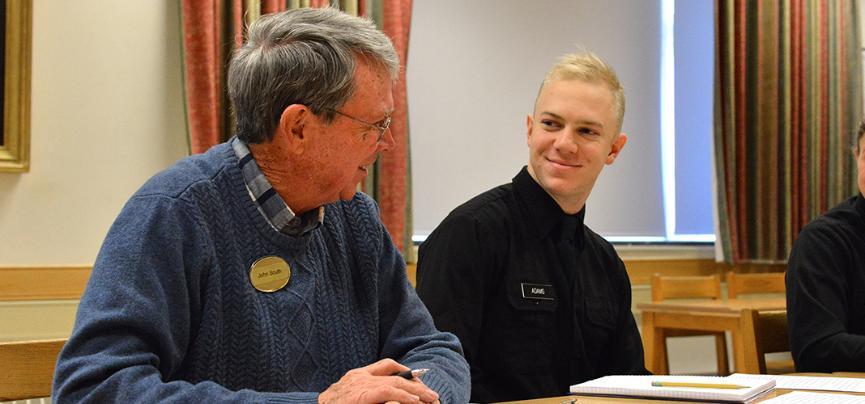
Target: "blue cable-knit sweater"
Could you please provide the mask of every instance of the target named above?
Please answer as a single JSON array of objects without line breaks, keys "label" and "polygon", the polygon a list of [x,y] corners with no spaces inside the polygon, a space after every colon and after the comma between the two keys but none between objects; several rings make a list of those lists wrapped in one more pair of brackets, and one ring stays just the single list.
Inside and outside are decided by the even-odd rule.
[{"label": "blue cable-knit sweater", "polygon": [[[456,336],[436,330],[429,314],[407,281],[404,263],[380,221],[376,205],[369,197],[358,192],[353,200],[326,205],[323,225],[303,236],[289,236],[273,230],[249,196],[233,150],[225,143],[201,155],[190,157],[152,178],[130,199],[108,233],[79,306],[75,327],[59,358],[54,381],[55,402],[316,402],[318,395],[348,371],[388,357],[412,368],[431,368],[422,380],[449,404],[469,401],[469,371]],[[275,293],[261,293],[250,284],[249,269],[257,259],[273,255],[283,258],[292,267],[289,285]]]}]

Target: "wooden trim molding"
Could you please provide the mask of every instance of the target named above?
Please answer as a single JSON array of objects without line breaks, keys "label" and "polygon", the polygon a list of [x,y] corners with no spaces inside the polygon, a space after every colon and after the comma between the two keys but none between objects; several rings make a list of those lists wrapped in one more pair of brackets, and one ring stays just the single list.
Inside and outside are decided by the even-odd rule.
[{"label": "wooden trim molding", "polygon": [[0,301],[48,300],[67,299],[80,299],[85,287],[91,271],[92,266],[73,266],[59,267],[0,267]]},{"label": "wooden trim molding", "polygon": [[653,274],[658,273],[667,276],[684,276],[711,275],[720,273],[714,260],[710,259],[674,259],[666,260],[638,259],[623,260],[632,285],[648,285]]},{"label": "wooden trim molding", "polygon": [[728,271],[739,273],[785,272],[786,264],[738,264],[734,265],[716,262],[712,259],[665,259],[661,260],[645,259],[625,259],[624,262],[632,285],[649,285],[652,274],[657,273],[667,276],[694,276],[719,274],[724,280]]},{"label": "wooden trim molding", "polygon": [[[738,273],[784,272],[786,266],[782,264],[753,264],[731,265],[723,263],[718,263],[711,259],[693,258],[695,259],[627,259],[623,260],[632,285],[649,285],[652,274],[657,273],[667,276],[690,276],[719,274],[723,280],[727,272],[731,270]],[[413,287],[416,283],[416,264],[408,262],[407,267],[408,278]]]},{"label": "wooden trim molding", "polygon": [[[83,292],[91,271],[92,266],[57,266],[55,267],[0,267],[0,301],[50,300],[65,299],[79,299]],[[716,262],[710,259],[629,259],[624,260],[632,285],[648,285],[652,274],[657,273],[676,276],[720,274],[723,278],[729,270],[740,273],[785,272],[785,264],[764,264],[730,265]],[[412,285],[416,285],[416,264],[410,263],[407,267],[407,276]]]}]

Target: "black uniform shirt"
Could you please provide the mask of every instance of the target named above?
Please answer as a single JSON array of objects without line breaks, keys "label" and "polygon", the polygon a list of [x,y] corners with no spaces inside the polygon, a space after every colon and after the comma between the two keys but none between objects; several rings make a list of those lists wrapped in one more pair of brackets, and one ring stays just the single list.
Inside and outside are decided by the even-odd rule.
[{"label": "black uniform shirt", "polygon": [[575,262],[564,266],[556,247],[566,215],[551,197],[537,184],[524,167],[510,183],[487,191],[455,209],[420,247],[417,275],[417,292],[432,314],[437,328],[457,334],[462,344],[472,372],[472,401],[487,402],[565,395],[572,384],[611,374],[645,374],[642,345],[631,310],[631,288],[624,266],[611,245],[583,224],[584,209],[576,215],[577,225],[572,247],[576,250]]},{"label": "black uniform shirt", "polygon": [[797,371],[808,372],[865,371],[865,200],[860,194],[842,203],[806,226],[796,240],[789,259],[786,280],[788,320],[792,352]]}]

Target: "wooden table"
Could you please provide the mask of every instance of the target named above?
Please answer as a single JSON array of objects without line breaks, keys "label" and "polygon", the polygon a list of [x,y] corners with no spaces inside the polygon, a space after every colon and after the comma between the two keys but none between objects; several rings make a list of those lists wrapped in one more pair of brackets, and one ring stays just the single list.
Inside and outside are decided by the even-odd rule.
[{"label": "wooden table", "polygon": [[661,374],[663,357],[666,353],[665,344],[665,329],[677,329],[707,331],[730,331],[732,335],[732,346],[735,371],[756,373],[757,371],[742,368],[745,360],[741,331],[742,327],[741,310],[747,308],[758,310],[786,310],[786,300],[782,297],[765,299],[688,300],[673,300],[638,304],[637,308],[642,311],[642,319],[643,323],[642,334],[647,369],[656,374]]},{"label": "wooden table", "polygon": [[[565,396],[526,400],[509,402],[500,404],[598,404],[618,403],[639,404],[659,404],[663,403],[674,404],[678,404],[689,403],[689,401],[640,398],[610,397],[601,397],[569,395]],[[784,389],[785,390],[775,390],[756,400],[756,402],[764,401],[792,391]],[[818,391],[818,393],[830,393],[856,395],[865,395],[861,393],[841,392]],[[704,402],[692,402],[695,403],[706,403]],[[830,374],[827,376],[835,376]]]},{"label": "wooden table", "polygon": [[[600,397],[571,395],[569,396],[564,396],[509,402],[513,404],[584,404],[629,403],[640,404],[638,403],[653,404],[665,403],[680,404],[687,402],[682,400],[673,401],[658,399],[625,398],[619,397]],[[842,377],[865,378],[865,373],[855,372],[835,372],[833,373],[794,373],[789,375],[809,376],[814,377]],[[794,390],[779,389],[773,391],[757,400],[759,402],[790,392]],[[833,393],[855,395],[865,395],[865,393],[839,392],[816,391],[820,393]]]}]

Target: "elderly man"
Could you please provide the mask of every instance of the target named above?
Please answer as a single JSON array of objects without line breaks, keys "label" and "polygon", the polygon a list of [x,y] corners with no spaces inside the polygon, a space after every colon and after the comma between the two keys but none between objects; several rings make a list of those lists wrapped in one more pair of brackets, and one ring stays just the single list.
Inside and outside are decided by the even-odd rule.
[{"label": "elderly man", "polygon": [[788,318],[791,349],[797,371],[808,372],[827,372],[842,371],[865,372],[865,198],[865,121],[861,121],[856,142],[853,148],[858,168],[858,185],[859,193],[808,224],[802,231],[795,242],[789,258],[786,279]]},{"label": "elderly man", "polygon": [[[80,305],[74,330],[59,359],[54,384],[55,402],[339,402],[362,403],[401,402],[467,402],[470,374],[455,336],[435,330],[432,319],[406,280],[404,263],[380,221],[375,202],[355,189],[380,151],[388,151],[395,141],[388,131],[393,105],[391,90],[400,65],[391,43],[371,22],[328,9],[301,9],[263,17],[249,28],[249,41],[231,59],[227,83],[237,120],[236,137],[200,155],[187,158],[149,180],[128,202],[106,237]],[[428,368],[422,379],[405,371]]]},{"label": "elderly man", "polygon": [[461,341],[471,368],[473,402],[504,401],[566,394],[572,384],[610,374],[645,374],[642,345],[631,310],[631,288],[624,266],[611,245],[584,225],[585,203],[602,168],[614,162],[626,143],[626,135],[620,132],[624,110],[624,92],[613,70],[591,52],[564,56],[546,76],[536,100],[533,114],[527,117],[528,164],[509,183],[483,193],[453,211],[420,247],[417,290],[440,329],[455,333]]}]

